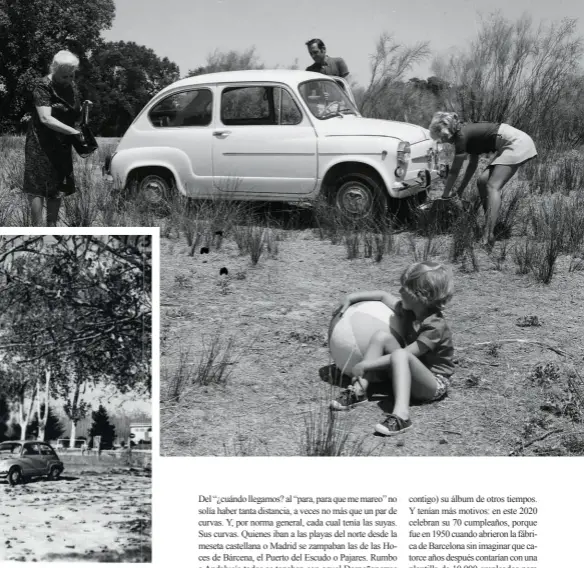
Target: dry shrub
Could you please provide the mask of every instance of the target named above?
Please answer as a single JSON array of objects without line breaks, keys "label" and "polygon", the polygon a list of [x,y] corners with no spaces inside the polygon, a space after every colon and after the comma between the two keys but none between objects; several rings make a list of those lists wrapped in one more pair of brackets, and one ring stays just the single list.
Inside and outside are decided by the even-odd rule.
[{"label": "dry shrub", "polygon": [[361,245],[361,235],[358,231],[353,233],[347,234],[345,236],[345,244],[347,252],[347,259],[354,259],[359,257]]},{"label": "dry shrub", "polygon": [[246,225],[238,226],[232,228],[232,235],[239,249],[240,255],[244,255],[249,254],[253,265],[257,265],[265,249],[272,258],[276,257],[278,253],[278,242],[277,234],[270,228]]},{"label": "dry shrub", "polygon": [[160,404],[178,403],[184,394],[193,384],[196,378],[195,365],[191,360],[191,353],[181,348],[178,358],[178,362],[176,366],[172,368],[166,367],[162,370],[160,400]]},{"label": "dry shrub", "polygon": [[433,200],[413,209],[412,214],[416,230],[423,236],[431,237],[442,234],[448,233],[456,227],[462,220],[463,214],[461,201],[454,199],[443,199],[439,198]]},{"label": "dry shrub", "polygon": [[526,189],[516,185],[504,188],[503,192],[500,210],[494,230],[495,239],[510,239],[517,225],[518,215],[521,205],[525,200],[527,193]]},{"label": "dry shrub", "polygon": [[414,262],[419,262],[431,260],[440,254],[440,246],[438,242],[434,240],[434,236],[428,236],[419,247],[414,236],[410,234],[408,237],[408,243],[410,250]]},{"label": "dry shrub", "polygon": [[537,280],[545,284],[549,284],[553,277],[558,257],[563,253],[572,251],[579,246],[583,238],[584,224],[574,213],[584,213],[584,200],[578,198],[574,199],[558,194],[545,197],[536,203],[531,203],[529,216],[531,224],[532,236],[514,257],[519,260],[520,270],[524,270],[527,265]]},{"label": "dry shrub", "polygon": [[308,456],[326,457],[339,456],[364,456],[371,455],[375,448],[369,449],[364,445],[369,435],[365,434],[357,437],[353,435],[353,425],[345,417],[341,417],[338,412],[329,411],[328,406],[324,405],[316,410],[310,411],[305,415],[305,427],[301,444],[301,454]]}]

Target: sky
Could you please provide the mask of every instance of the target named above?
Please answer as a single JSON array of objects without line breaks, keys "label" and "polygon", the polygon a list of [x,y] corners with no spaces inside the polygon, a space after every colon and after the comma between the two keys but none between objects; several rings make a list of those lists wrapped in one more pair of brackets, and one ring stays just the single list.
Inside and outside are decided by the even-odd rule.
[{"label": "sky", "polygon": [[[107,41],[132,41],[153,49],[159,57],[167,57],[179,66],[182,77],[191,69],[204,65],[208,54],[217,49],[221,51],[242,50],[255,46],[259,59],[269,67],[292,65],[296,60],[301,69],[312,63],[304,44],[309,39],[319,37],[325,42],[328,55],[344,57],[353,79],[364,86],[370,80],[370,56],[375,50],[375,44],[383,32],[392,33],[398,42],[409,45],[428,40],[432,52],[443,54],[464,46],[475,37],[481,17],[497,11],[513,21],[525,13],[530,13],[535,21],[558,21],[565,17],[578,19],[578,34],[584,36],[584,2],[580,0],[491,0],[484,2],[469,0],[293,0],[116,0],[116,17],[112,28],[102,34]],[[425,78],[431,75],[430,61],[416,67],[409,75]]]}]

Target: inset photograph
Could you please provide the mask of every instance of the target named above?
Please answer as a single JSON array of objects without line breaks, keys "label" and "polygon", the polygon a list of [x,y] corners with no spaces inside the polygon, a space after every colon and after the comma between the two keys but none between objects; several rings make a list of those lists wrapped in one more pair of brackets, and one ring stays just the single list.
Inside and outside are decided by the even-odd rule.
[{"label": "inset photograph", "polygon": [[152,442],[152,235],[0,235],[0,522],[0,561],[151,562]]}]

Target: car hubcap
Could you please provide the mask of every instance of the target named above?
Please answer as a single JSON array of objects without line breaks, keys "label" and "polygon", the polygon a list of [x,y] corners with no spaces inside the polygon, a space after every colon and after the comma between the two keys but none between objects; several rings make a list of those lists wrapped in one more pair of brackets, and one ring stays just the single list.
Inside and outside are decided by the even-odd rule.
[{"label": "car hubcap", "polygon": [[370,190],[365,186],[357,182],[351,182],[341,187],[338,194],[338,205],[343,212],[353,215],[363,215],[369,213],[372,207],[372,198]]},{"label": "car hubcap", "polygon": [[146,200],[150,203],[154,204],[158,204],[163,200],[163,196],[165,192],[166,187],[163,181],[158,178],[146,178],[142,185],[141,192]]}]

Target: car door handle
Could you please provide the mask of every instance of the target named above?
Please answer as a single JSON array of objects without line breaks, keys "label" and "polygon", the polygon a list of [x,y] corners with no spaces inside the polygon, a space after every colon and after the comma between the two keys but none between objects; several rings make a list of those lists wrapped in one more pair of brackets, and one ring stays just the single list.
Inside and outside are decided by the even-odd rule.
[{"label": "car door handle", "polygon": [[213,136],[220,138],[224,138],[230,135],[231,133],[231,131],[227,130],[217,130],[213,132]]}]

